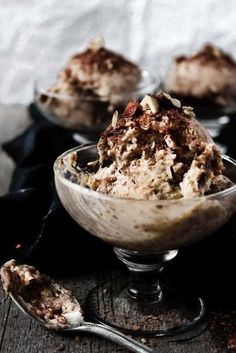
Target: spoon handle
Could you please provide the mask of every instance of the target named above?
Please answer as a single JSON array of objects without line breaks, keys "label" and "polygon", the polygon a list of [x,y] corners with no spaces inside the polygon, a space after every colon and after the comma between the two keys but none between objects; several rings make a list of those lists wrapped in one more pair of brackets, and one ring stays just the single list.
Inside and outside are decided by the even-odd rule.
[{"label": "spoon handle", "polygon": [[84,322],[82,326],[79,327],[79,329],[87,332],[91,332],[98,335],[106,338],[129,349],[134,352],[139,353],[154,353],[156,352],[152,349],[137,341],[127,336],[115,329],[111,327],[93,323],[88,322]]}]

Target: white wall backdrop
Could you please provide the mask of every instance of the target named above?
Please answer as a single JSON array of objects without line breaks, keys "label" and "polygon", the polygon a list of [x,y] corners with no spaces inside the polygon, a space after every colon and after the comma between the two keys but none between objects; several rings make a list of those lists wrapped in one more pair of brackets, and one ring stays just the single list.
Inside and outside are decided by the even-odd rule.
[{"label": "white wall backdrop", "polygon": [[114,0],[110,1],[94,0],[0,0],[0,103],[27,103],[32,99],[34,78],[41,72],[47,70],[48,64],[56,68],[63,63],[70,54],[83,48],[89,39],[100,34],[104,37],[108,47],[123,53],[154,73],[164,75],[173,55],[190,52],[198,48],[206,41],[211,41],[228,51],[236,55],[236,0]]}]

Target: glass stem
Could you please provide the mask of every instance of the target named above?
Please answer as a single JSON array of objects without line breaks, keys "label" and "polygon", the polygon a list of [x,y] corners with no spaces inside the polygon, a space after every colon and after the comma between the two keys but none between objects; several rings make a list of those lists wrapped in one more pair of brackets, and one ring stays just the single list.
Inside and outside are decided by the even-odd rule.
[{"label": "glass stem", "polygon": [[165,263],[171,260],[176,256],[178,251],[174,250],[152,254],[147,254],[133,251],[125,250],[118,248],[114,248],[115,253],[119,260],[123,262],[127,266],[129,273],[129,278],[128,293],[132,298],[140,300],[157,301],[161,300],[162,296],[162,292],[160,282],[160,275],[164,267]]}]

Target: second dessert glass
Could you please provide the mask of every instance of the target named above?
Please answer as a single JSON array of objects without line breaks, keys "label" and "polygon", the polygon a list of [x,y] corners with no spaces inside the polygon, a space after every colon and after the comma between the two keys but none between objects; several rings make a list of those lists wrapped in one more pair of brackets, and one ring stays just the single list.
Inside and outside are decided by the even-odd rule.
[{"label": "second dessert glass", "polygon": [[[180,247],[198,240],[212,233],[225,223],[235,211],[236,197],[236,185],[217,193],[192,199],[164,200],[137,200],[117,198],[88,189],[78,184],[74,175],[67,167],[72,153],[77,152],[79,167],[84,168],[88,162],[96,160],[98,156],[96,145],[91,145],[70,150],[58,157],[54,166],[56,188],[61,201],[67,211],[76,222],[92,234],[113,245],[116,256],[126,265],[129,273],[128,287],[117,281],[100,285],[90,292],[87,303],[91,314],[95,320],[118,328],[129,334],[138,334],[144,336],[161,336],[185,332],[194,326],[202,319],[205,309],[203,300],[188,293],[180,293],[171,288],[164,286],[160,283],[160,275],[166,263],[176,256]],[[223,159],[226,169],[226,175],[236,182],[236,162],[229,157],[223,155]],[[101,302],[97,300],[101,295],[105,299]]]},{"label": "second dessert glass", "polygon": [[45,73],[35,82],[34,95],[34,100],[37,107],[44,117],[52,123],[71,130],[76,141],[80,143],[89,143],[97,141],[100,135],[108,125],[111,119],[111,115],[115,110],[122,111],[130,100],[134,99],[138,100],[147,92],[152,93],[156,93],[160,87],[160,82],[159,78],[154,77],[147,71],[143,70],[141,73],[141,79],[136,89],[131,91],[126,91],[119,94],[113,94],[109,96],[98,96],[86,94],[74,95],[67,93],[53,93],[48,90],[55,82],[55,77],[50,74]]}]

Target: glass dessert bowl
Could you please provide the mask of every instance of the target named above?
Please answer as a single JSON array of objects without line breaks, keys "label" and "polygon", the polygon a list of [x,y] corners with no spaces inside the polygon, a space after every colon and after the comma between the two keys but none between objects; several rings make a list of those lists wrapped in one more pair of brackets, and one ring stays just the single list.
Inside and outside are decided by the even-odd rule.
[{"label": "glass dessert bowl", "polygon": [[[167,91],[176,96],[187,105],[193,106],[198,117],[201,122],[213,138],[217,138],[220,134],[223,127],[229,123],[231,115],[235,113],[236,109],[236,62],[233,57],[219,48],[211,44],[205,44],[199,51],[187,56],[179,56],[174,59],[169,69],[165,82],[165,87]],[[221,149],[226,152],[225,148]]]},{"label": "glass dessert bowl", "polygon": [[[156,95],[146,95],[141,102],[131,100],[121,114],[114,113],[111,123],[101,135],[98,144],[72,150],[59,157],[55,163],[55,179],[57,191],[62,203],[74,219],[83,227],[91,233],[114,246],[117,257],[127,266],[130,276],[128,290],[116,283],[111,286],[99,286],[92,291],[88,299],[88,304],[95,319],[121,328],[129,333],[145,335],[166,335],[185,331],[200,321],[204,314],[204,305],[203,300],[184,293],[180,294],[169,288],[160,285],[159,277],[165,263],[175,257],[179,248],[196,241],[215,231],[228,220],[235,210],[236,190],[236,163],[225,155],[224,160],[228,175],[222,174],[225,170],[219,151],[208,133],[196,118],[193,108],[182,105],[180,101],[163,92]],[[103,289],[110,301],[103,300],[106,304],[97,302],[98,292]]]},{"label": "glass dessert bowl", "polygon": [[[127,287],[116,283],[111,286],[107,284],[99,286],[91,292],[88,301],[91,312],[96,320],[119,328],[130,334],[151,335],[168,335],[187,331],[200,321],[204,314],[204,303],[202,299],[191,296],[187,293],[182,294],[175,292],[172,288],[163,287],[159,281],[161,272],[165,264],[176,256],[179,248],[197,241],[214,232],[226,222],[235,211],[236,197],[236,184],[222,191],[191,199],[145,200],[121,198],[104,194],[87,188],[79,184],[72,170],[68,166],[68,161],[76,153],[82,171],[89,162],[97,160],[98,154],[96,145],[91,145],[70,150],[59,156],[55,163],[54,167],[56,188],[60,199],[65,208],[74,220],[92,234],[106,242],[112,244],[116,255],[126,266],[129,272],[129,282]],[[223,156],[225,168],[225,175],[229,177],[234,184],[236,181],[236,162],[227,156]],[[97,302],[97,295],[99,291],[110,299],[101,303]]]},{"label": "glass dessert bowl", "polygon": [[35,87],[35,103],[45,118],[58,125],[77,131],[77,141],[82,142],[79,135],[88,136],[87,140],[97,141],[99,135],[109,123],[111,114],[116,110],[120,110],[132,99],[138,99],[146,92],[154,93],[158,88],[160,83],[146,71],[140,69],[139,66],[121,55],[106,48],[101,38],[95,38],[88,45],[84,51],[72,55],[62,69],[59,70],[56,78],[55,69],[51,70],[50,64],[37,81]]},{"label": "glass dessert bowl", "polygon": [[110,122],[112,113],[116,110],[122,110],[131,99],[139,99],[147,92],[156,92],[160,86],[160,81],[158,78],[154,78],[148,71],[143,70],[141,73],[141,78],[136,88],[127,92],[113,94],[109,96],[97,96],[88,92],[83,92],[79,95],[64,93],[56,93],[48,91],[46,88],[52,85],[54,78],[53,78],[46,74],[36,81],[34,92],[34,100],[37,107],[44,117],[51,122],[62,127],[70,129],[76,133],[75,138],[80,142],[84,142],[78,135],[84,136],[88,139],[85,142],[97,140],[101,133],[107,126]]}]

